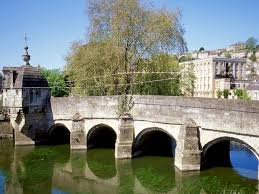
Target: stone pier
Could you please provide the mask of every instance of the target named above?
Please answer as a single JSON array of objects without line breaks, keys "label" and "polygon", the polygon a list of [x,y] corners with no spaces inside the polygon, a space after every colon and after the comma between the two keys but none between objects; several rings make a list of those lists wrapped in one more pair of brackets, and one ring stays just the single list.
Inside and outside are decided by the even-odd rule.
[{"label": "stone pier", "polygon": [[83,119],[79,113],[78,113],[73,116],[72,127],[72,129],[70,137],[70,146],[72,150],[77,149],[85,149],[86,151],[87,147],[86,138],[84,130],[85,122],[84,117]]},{"label": "stone pier", "polygon": [[175,158],[175,165],[179,170],[184,171],[189,171],[200,170],[201,158],[201,150],[199,132],[198,126],[196,124],[193,120],[189,119],[181,128],[181,132],[178,137]]},{"label": "stone pier", "polygon": [[122,115],[119,120],[120,124],[119,125],[119,132],[116,143],[115,148],[115,157],[118,159],[124,159],[131,158],[132,156],[132,147],[134,136],[134,121],[131,115],[128,114]]}]

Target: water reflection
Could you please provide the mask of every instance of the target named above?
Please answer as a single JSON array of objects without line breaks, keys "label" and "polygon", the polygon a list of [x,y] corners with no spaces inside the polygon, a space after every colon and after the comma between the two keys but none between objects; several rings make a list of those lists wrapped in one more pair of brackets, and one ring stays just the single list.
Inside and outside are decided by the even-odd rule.
[{"label": "water reflection", "polygon": [[114,150],[111,151],[110,149],[99,149],[97,150],[88,150],[87,153],[87,163],[89,168],[95,175],[101,179],[108,179],[112,178],[116,176],[116,170],[115,163]]},{"label": "water reflection", "polygon": [[230,158],[232,166],[237,172],[239,175],[253,179],[257,179],[258,175],[258,161],[255,155],[249,149],[238,143],[236,143],[232,142],[230,145]]},{"label": "water reflection", "polygon": [[102,193],[108,194],[125,193],[256,193],[258,182],[247,178],[241,177],[236,170],[229,168],[214,168],[196,173],[182,173],[174,169],[172,157],[142,157],[131,160],[124,160],[116,161],[114,158],[114,150],[106,149],[94,149],[86,151],[70,151],[68,146],[58,146],[52,147],[46,146],[36,147],[19,147],[14,149],[12,145],[4,144],[0,144],[0,192],[5,193],[47,193],[58,194],[81,193],[93,193],[97,194]]},{"label": "water reflection", "polygon": [[4,193],[5,177],[4,172],[0,171],[0,193]]},{"label": "water reflection", "polygon": [[172,159],[169,157],[144,157],[140,158],[137,158],[132,161],[132,168],[137,181],[141,184],[141,186],[147,189],[147,193],[156,192],[154,193],[161,192],[165,193],[171,191],[176,186],[175,181],[175,173]]}]

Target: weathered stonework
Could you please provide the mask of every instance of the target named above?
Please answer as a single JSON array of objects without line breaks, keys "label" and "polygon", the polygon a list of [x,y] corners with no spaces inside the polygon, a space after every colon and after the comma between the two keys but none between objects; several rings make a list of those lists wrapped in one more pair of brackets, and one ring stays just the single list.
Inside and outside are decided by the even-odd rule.
[{"label": "weathered stonework", "polygon": [[10,118],[11,124],[12,125],[14,129],[15,145],[34,145],[35,143],[35,135],[31,129],[30,127],[25,127],[26,125],[26,120],[24,114],[22,110],[19,110],[17,114],[12,114],[12,117]]},{"label": "weathered stonework", "polygon": [[84,131],[85,122],[84,117],[83,119],[79,113],[78,113],[74,115],[72,119],[72,129],[70,137],[70,148],[75,150],[76,149],[87,149],[86,142],[86,137]]},{"label": "weathered stonework", "polygon": [[179,170],[184,171],[200,170],[201,156],[201,148],[200,143],[199,130],[197,126],[193,120],[189,119],[183,126],[182,124],[181,130],[178,136],[177,140],[177,144],[175,158],[175,165]]},{"label": "weathered stonework", "polygon": [[[7,108],[10,110],[10,120],[15,132],[15,139],[16,145],[21,144],[32,144],[41,138],[44,131],[48,131],[55,123],[63,124],[71,131],[71,149],[86,149],[86,133],[97,126],[102,125],[110,126],[117,133],[117,141],[115,147],[115,157],[119,159],[132,158],[132,142],[140,133],[146,129],[160,128],[162,132],[168,133],[173,139],[177,139],[177,144],[175,164],[179,169],[183,171],[200,169],[200,155],[201,149],[206,156],[206,147],[211,146],[216,142],[236,140],[246,145],[259,159],[259,133],[258,129],[259,115],[259,101],[246,101],[219,99],[176,97],[162,96],[134,96],[134,106],[131,112],[132,116],[126,115],[118,119],[116,112],[117,108],[118,96],[82,97],[52,98],[49,104],[50,92],[48,88],[39,88],[38,90],[33,87],[27,88],[21,88],[6,88],[5,92]],[[186,118],[193,120],[186,123]]]},{"label": "weathered stonework", "polygon": [[14,137],[13,133],[13,129],[9,121],[0,121],[0,139],[13,139]]},{"label": "weathered stonework", "polygon": [[37,143],[46,137],[47,131],[53,122],[50,104],[50,90],[48,86],[47,80],[41,75],[39,68],[36,68],[29,65],[24,65],[20,67],[11,67],[13,68],[4,67],[3,71],[5,79],[3,91],[3,105],[8,111],[10,122],[14,130],[15,145],[31,145]]},{"label": "weathered stonework", "polygon": [[118,159],[124,159],[131,158],[132,156],[132,146],[134,135],[134,121],[131,115],[127,114],[121,116],[119,122],[120,122],[119,129],[119,135],[118,135],[115,147],[115,157]]}]

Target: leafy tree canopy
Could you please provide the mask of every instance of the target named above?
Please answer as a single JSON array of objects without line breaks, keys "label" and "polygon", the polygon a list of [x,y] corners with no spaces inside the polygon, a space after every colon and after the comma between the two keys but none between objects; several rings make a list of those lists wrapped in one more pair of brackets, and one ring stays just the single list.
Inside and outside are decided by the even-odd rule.
[{"label": "leafy tree canopy", "polygon": [[252,37],[248,38],[248,40],[246,42],[247,45],[247,49],[252,51],[256,48],[258,41],[256,38]]},{"label": "leafy tree canopy", "polygon": [[236,89],[234,93],[237,97],[238,99],[243,100],[251,100],[251,98],[248,93],[247,90],[243,89]]},{"label": "leafy tree canopy", "polygon": [[205,49],[204,47],[200,47],[198,52],[202,52],[206,50]]},{"label": "leafy tree canopy", "polygon": [[[66,59],[67,63],[65,72],[75,85],[73,92],[81,94],[92,95],[111,95],[135,93],[138,94],[149,94],[180,95],[181,93],[179,86],[181,77],[177,61],[176,62],[170,53],[177,52],[181,53],[187,50],[186,44],[183,36],[184,32],[181,22],[181,14],[179,10],[170,11],[165,9],[157,10],[150,6],[139,0],[89,0],[88,13],[90,20],[90,26],[87,39],[88,43],[74,43],[69,54]],[[144,72],[158,71],[177,71],[179,74],[134,74],[133,72]],[[151,81],[157,79],[161,79],[166,80],[159,83]],[[138,82],[149,82],[144,85]],[[139,83],[138,86],[133,83]],[[174,79],[169,80],[172,76]]]},{"label": "leafy tree canopy", "polygon": [[63,73],[60,69],[54,69],[50,70],[43,68],[41,68],[42,75],[46,78],[49,84],[49,87],[51,87],[51,92],[52,96],[57,97],[59,97],[68,96],[69,92],[69,88],[67,86],[66,80]]}]

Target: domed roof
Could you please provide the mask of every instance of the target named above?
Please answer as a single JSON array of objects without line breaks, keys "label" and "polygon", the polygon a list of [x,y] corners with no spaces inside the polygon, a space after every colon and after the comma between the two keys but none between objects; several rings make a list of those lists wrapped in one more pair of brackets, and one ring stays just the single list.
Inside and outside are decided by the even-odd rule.
[{"label": "domed roof", "polygon": [[17,68],[17,78],[15,79],[14,88],[31,87],[48,87],[48,83],[46,79],[42,75],[39,68],[37,67],[33,67],[29,65],[24,65],[22,66]]}]

